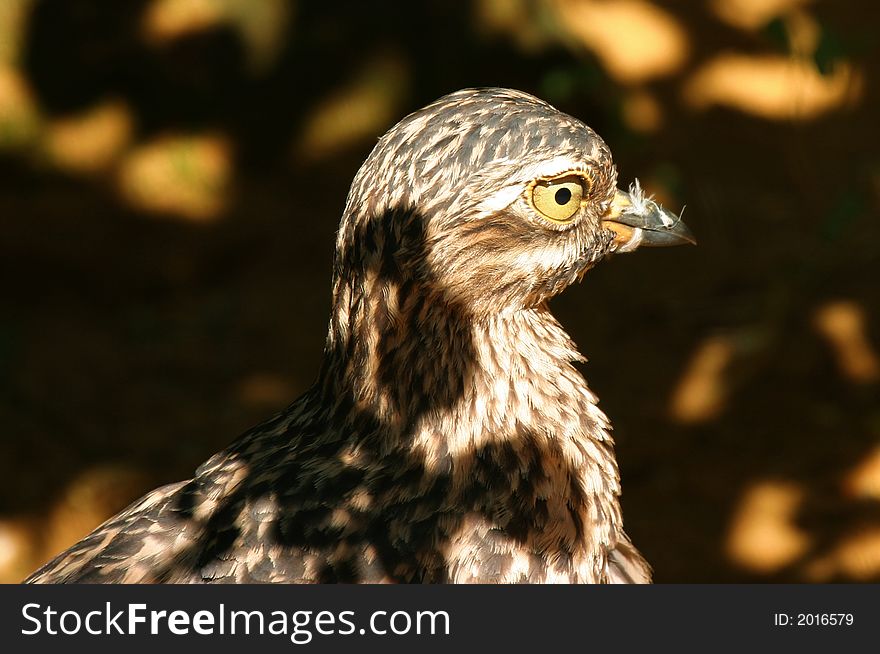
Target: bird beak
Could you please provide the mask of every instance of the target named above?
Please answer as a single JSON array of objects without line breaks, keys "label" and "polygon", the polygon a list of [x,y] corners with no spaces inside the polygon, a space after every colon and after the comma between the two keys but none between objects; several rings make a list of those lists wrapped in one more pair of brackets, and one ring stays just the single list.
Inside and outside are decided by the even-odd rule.
[{"label": "bird beak", "polygon": [[608,211],[601,218],[602,226],[614,232],[614,252],[629,252],[640,246],[666,246],[679,245],[687,243],[696,244],[696,240],[689,228],[683,223],[680,217],[663,208],[644,194],[637,180],[627,192],[617,189]]}]

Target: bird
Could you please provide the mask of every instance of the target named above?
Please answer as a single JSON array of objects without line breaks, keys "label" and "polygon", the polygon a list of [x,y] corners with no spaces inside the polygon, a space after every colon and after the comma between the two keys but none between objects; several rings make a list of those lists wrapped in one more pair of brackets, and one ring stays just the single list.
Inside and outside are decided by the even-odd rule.
[{"label": "bird", "polygon": [[548,307],[548,301],[608,256],[642,247],[696,243],[681,219],[646,195],[637,183],[622,191],[608,145],[585,123],[522,91],[479,87],[451,93],[402,119],[381,137],[354,177],[336,235],[329,328],[316,381],[299,399],[204,462],[191,478],[150,492],[31,575],[28,583],[651,583],[651,568],[624,531],[620,502],[621,486],[609,421],[577,366],[585,360]]}]

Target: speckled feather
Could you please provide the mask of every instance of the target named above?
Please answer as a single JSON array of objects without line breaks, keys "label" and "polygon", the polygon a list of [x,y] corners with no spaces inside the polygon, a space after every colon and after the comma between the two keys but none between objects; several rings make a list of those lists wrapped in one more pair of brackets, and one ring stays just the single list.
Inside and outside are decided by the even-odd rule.
[{"label": "speckled feather", "polygon": [[[648,582],[651,572],[624,532],[619,502],[620,486],[608,421],[575,364],[583,359],[545,304],[550,299],[611,251],[613,234],[598,223],[614,192],[616,175],[607,146],[587,126],[532,96],[500,88],[457,91],[405,118],[381,139],[354,179],[338,232],[333,285],[333,306],[323,365],[314,386],[278,416],[250,431],[198,468],[193,479],[153,491],[29,577],[28,582]],[[575,221],[559,226],[539,217],[524,195],[529,183],[574,169],[591,179],[590,194]]]}]

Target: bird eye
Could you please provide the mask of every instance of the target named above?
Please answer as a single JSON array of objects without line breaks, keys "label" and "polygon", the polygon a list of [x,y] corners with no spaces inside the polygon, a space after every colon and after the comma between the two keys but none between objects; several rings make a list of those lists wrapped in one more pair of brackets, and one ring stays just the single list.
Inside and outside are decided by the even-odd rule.
[{"label": "bird eye", "polygon": [[567,177],[539,181],[534,184],[531,194],[531,201],[533,205],[544,217],[556,222],[567,222],[572,218],[579,208],[584,195],[584,180],[578,176],[565,176]]}]

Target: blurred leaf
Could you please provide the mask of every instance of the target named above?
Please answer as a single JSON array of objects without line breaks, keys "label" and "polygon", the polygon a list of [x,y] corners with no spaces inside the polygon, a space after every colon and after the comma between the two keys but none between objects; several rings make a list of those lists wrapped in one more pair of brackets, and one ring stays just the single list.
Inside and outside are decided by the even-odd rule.
[{"label": "blurred leaf", "polygon": [[563,102],[568,100],[572,97],[576,85],[576,81],[572,73],[571,69],[554,69],[545,74],[541,80],[540,87],[541,94],[546,97],[552,102]]},{"label": "blurred leaf", "polygon": [[826,25],[822,25],[820,37],[815,54],[815,58],[818,68],[823,74],[833,72],[833,67],[838,61],[846,58],[851,59],[866,58],[877,49],[880,42],[874,29],[864,29],[842,35]]},{"label": "blurred leaf", "polygon": [[823,240],[832,241],[839,239],[849,228],[855,222],[867,211],[867,199],[861,191],[851,189],[841,194],[833,206],[822,225],[821,232]]},{"label": "blurred leaf", "polygon": [[835,64],[844,58],[848,49],[840,38],[834,33],[830,31],[824,26],[822,26],[819,42],[813,57],[815,63],[819,71],[822,75],[830,75],[833,71]]},{"label": "blurred leaf", "polygon": [[842,61],[835,68],[832,75],[822,76],[808,56],[748,55],[726,51],[708,60],[691,77],[684,89],[684,101],[696,109],[703,109],[713,106],[726,106],[771,120],[808,121],[826,113],[857,105],[864,92],[864,73],[862,68]]},{"label": "blurred leaf", "polygon": [[777,16],[765,25],[762,32],[767,39],[779,50],[783,52],[791,52],[791,45],[787,26],[783,16]]},{"label": "blurred leaf", "polygon": [[164,136],[142,144],[130,152],[121,163],[118,175],[119,189],[124,199],[133,207],[139,210],[161,214],[167,214],[194,221],[209,221],[219,217],[227,203],[233,172],[231,146],[224,135],[178,135]]},{"label": "blurred leaf", "polygon": [[609,77],[624,84],[634,84],[680,72],[690,54],[690,38],[683,24],[675,14],[643,0],[619,0],[615,2],[557,2],[552,5],[559,12],[558,21],[565,29],[571,42],[593,53]]},{"label": "blurred leaf", "polygon": [[668,161],[658,163],[654,168],[652,177],[667,190],[672,197],[679,198],[684,196],[684,182],[679,167],[675,164]]},{"label": "blurred leaf", "polygon": [[565,67],[558,67],[550,70],[541,78],[539,93],[553,103],[563,103],[570,100],[578,94],[589,95],[597,90],[602,82],[602,74],[595,65],[585,64]]},{"label": "blurred leaf", "polygon": [[[792,15],[778,15],[771,20],[762,28],[762,33],[777,50],[792,55],[810,56],[815,64],[818,71],[824,76],[832,74],[837,63],[853,56],[863,54],[870,49],[870,41],[860,34],[849,34],[842,36],[825,24],[817,23],[812,19],[803,19],[799,24]],[[797,47],[798,36],[797,27],[803,27],[803,20],[809,20],[818,36],[811,35],[809,48],[806,53]]]},{"label": "blurred leaf", "polygon": [[313,106],[294,147],[297,154],[316,159],[327,157],[338,153],[353,144],[375,138],[394,121],[410,83],[410,75],[407,60],[397,52],[379,52],[362,62],[360,70],[356,70],[350,79],[328,93]]},{"label": "blurred leaf", "polygon": [[16,64],[20,61],[22,47],[26,33],[27,19],[35,0],[0,0],[0,63]]},{"label": "blurred leaf", "polygon": [[22,72],[16,68],[0,65],[0,151],[25,147],[32,144],[39,134],[41,127],[41,117],[29,85],[24,77]]}]

